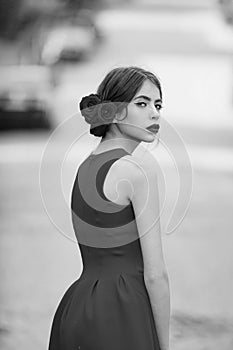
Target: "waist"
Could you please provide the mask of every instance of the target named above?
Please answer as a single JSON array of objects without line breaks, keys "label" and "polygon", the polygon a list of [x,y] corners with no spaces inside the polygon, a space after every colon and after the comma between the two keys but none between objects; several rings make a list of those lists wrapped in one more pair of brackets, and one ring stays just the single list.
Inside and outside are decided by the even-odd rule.
[{"label": "waist", "polygon": [[139,276],[143,276],[143,268],[142,264],[138,263],[134,263],[130,261],[126,262],[127,261],[119,261],[115,260],[111,262],[108,262],[104,259],[102,260],[91,262],[84,262],[83,265],[83,270],[82,274],[88,274],[96,276],[107,275],[111,276],[123,273],[134,276],[138,275]]}]

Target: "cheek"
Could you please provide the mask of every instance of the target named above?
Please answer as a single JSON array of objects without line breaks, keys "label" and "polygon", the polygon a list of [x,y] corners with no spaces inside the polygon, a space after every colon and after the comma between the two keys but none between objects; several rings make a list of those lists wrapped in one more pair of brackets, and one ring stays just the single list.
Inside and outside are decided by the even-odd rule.
[{"label": "cheek", "polygon": [[143,109],[141,109],[136,106],[131,106],[128,110],[128,114],[126,119],[124,120],[128,123],[130,123],[138,125],[138,124],[140,125],[143,121]]}]

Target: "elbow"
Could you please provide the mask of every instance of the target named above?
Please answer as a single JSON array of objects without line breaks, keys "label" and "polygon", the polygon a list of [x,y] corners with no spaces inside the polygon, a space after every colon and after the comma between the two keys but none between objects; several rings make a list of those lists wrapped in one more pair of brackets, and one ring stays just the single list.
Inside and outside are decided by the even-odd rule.
[{"label": "elbow", "polygon": [[168,274],[166,270],[162,270],[164,271],[154,273],[146,274],[144,272],[144,276],[145,284],[152,284],[160,282],[158,281],[164,282],[168,282]]}]

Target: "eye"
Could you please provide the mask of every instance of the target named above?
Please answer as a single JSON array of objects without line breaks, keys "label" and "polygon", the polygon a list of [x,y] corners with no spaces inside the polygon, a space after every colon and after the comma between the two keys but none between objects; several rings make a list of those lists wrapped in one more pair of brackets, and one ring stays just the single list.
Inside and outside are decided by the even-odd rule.
[{"label": "eye", "polygon": [[[142,107],[145,107],[147,104],[144,102],[140,102],[136,103],[136,104]],[[143,105],[145,106],[142,106]]]},{"label": "eye", "polygon": [[155,104],[155,106],[158,111],[162,109],[163,108],[161,104]]}]

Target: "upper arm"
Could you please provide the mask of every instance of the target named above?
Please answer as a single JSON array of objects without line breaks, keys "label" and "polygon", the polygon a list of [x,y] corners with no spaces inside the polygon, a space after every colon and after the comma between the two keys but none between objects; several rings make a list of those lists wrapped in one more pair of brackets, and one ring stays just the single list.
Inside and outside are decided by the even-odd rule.
[{"label": "upper arm", "polygon": [[158,189],[158,179],[155,170],[150,168],[147,164],[140,162],[138,166],[134,166],[135,170],[132,178],[133,192],[131,199],[135,215],[135,218],[139,234],[144,264],[144,278],[149,280],[166,275],[166,269],[163,255],[161,235],[160,218],[159,192]]}]

